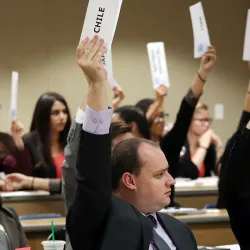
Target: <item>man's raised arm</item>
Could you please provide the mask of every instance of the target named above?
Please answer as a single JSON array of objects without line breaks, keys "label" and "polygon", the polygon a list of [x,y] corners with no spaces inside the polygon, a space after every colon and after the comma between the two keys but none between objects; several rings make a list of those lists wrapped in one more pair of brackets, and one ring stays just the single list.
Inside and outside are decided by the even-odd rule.
[{"label": "man's raised arm", "polygon": [[111,190],[111,166],[110,162],[111,152],[111,139],[109,135],[109,131],[112,115],[112,109],[108,109],[107,86],[107,73],[102,63],[101,59],[105,52],[104,41],[95,36],[91,41],[86,37],[77,48],[77,63],[84,73],[88,83],[88,90],[86,106],[80,140],[77,164],[77,189],[73,203],[70,207],[67,215],[66,226],[70,239],[71,244],[74,250],[93,249],[98,246],[98,240],[103,229],[102,222],[105,220],[111,200],[112,191]]}]

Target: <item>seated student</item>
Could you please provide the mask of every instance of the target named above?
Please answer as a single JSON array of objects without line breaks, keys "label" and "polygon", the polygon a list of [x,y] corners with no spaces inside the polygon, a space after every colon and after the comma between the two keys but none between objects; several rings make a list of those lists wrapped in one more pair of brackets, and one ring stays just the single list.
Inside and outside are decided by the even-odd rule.
[{"label": "seated student", "polygon": [[[77,61],[89,82],[89,88],[87,100],[82,127],[80,134],[80,146],[78,151],[77,172],[77,188],[74,200],[67,212],[66,227],[72,246],[74,250],[96,250],[100,249],[105,250],[171,249],[181,249],[196,250],[197,246],[192,232],[186,225],[169,215],[156,213],[161,209],[169,204],[169,198],[174,180],[168,172],[168,163],[164,155],[157,145],[151,141],[139,138],[130,138],[119,143],[114,148],[111,157],[111,139],[109,133],[109,127],[113,110],[109,109],[106,90],[107,74],[101,59],[106,50],[103,46],[104,41],[96,36],[90,41],[86,38],[79,45],[77,51]],[[96,117],[101,118],[99,122],[93,122]],[[112,195],[112,188],[115,193]]]},{"label": "seated student", "polygon": [[21,134],[23,129],[19,122],[13,120],[11,129],[12,135],[19,150],[28,149],[30,156],[32,165],[27,175],[43,178],[62,178],[61,166],[64,160],[64,148],[66,145],[66,140],[71,121],[69,109],[65,99],[59,94],[53,92],[49,92],[44,94],[38,99],[33,116],[30,129],[30,133],[21,138]]},{"label": "seated student", "polygon": [[112,122],[110,128],[110,132],[112,141],[112,145],[113,147],[120,143],[122,141],[126,139],[128,139],[134,137],[132,133],[132,130],[130,126],[121,122]]},{"label": "seated student", "polygon": [[211,176],[212,173],[216,173],[216,148],[222,147],[222,143],[219,137],[210,129],[211,120],[208,107],[206,104],[198,103],[195,110],[189,130],[187,135],[187,139],[184,145],[180,154],[180,163],[179,167],[178,176],[187,178],[196,179],[199,177],[204,177]]},{"label": "seated student", "polygon": [[6,174],[17,172],[26,174],[26,168],[23,166],[30,166],[31,162],[30,161],[29,154],[26,149],[24,152],[20,152],[17,148],[13,139],[10,135],[6,133],[0,132],[0,172],[4,172]]},{"label": "seated student", "polygon": [[[14,249],[28,247],[29,245],[23,228],[20,222],[17,214],[15,210],[15,209],[3,206],[1,196],[0,198],[0,230],[5,232],[7,237],[7,242],[9,243],[10,247],[11,250],[16,250]],[[0,249],[2,250],[1,246],[1,244],[5,242],[1,240],[6,240],[6,238],[4,239],[0,239]]]},{"label": "seated student", "polygon": [[150,133],[148,121],[142,111],[136,107],[132,105],[127,105],[119,107],[115,110],[112,119],[113,122],[121,121],[131,126],[132,132],[135,137],[145,138],[146,139],[150,139]]},{"label": "seated student", "polygon": [[165,121],[165,117],[169,116],[165,112],[164,114],[164,110],[163,105],[165,97],[167,94],[167,90],[165,86],[161,85],[156,89],[155,93],[156,97],[155,99],[151,98],[146,98],[141,100],[137,102],[135,106],[141,109],[146,117],[149,123],[150,129],[150,139],[155,142],[159,144],[160,144],[161,140],[164,135]]},{"label": "seated student", "polygon": [[[180,153],[183,146],[186,140],[187,136],[188,130],[190,126],[195,109],[197,103],[204,90],[204,85],[207,79],[208,75],[210,71],[214,66],[216,62],[216,53],[215,48],[211,46],[201,59],[200,66],[198,72],[193,81],[190,88],[187,93],[182,100],[176,119],[170,131],[163,136],[162,136],[164,128],[164,113],[162,104],[166,93],[163,88],[156,90],[156,100],[151,105],[149,101],[142,100],[137,103],[136,106],[141,108],[145,112],[149,120],[152,138],[157,142],[159,142],[160,146],[166,157],[169,163],[169,173],[175,178],[179,176],[180,162]],[[171,202],[170,206],[179,206],[174,201],[174,188],[172,188]]]},{"label": "seated student", "polygon": [[0,140],[0,172],[9,173],[17,171],[17,166],[16,161],[14,156],[10,154],[10,153],[2,142]]}]

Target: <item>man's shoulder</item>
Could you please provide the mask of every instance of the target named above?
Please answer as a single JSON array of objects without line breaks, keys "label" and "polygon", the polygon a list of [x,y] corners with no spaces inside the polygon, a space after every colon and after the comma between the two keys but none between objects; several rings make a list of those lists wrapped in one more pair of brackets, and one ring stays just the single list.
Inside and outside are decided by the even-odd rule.
[{"label": "man's shoulder", "polygon": [[179,220],[169,215],[161,213],[157,213],[158,219],[160,219],[171,236],[175,243],[176,242],[177,244],[178,241],[178,245],[187,246],[191,247],[188,249],[197,249],[197,244],[193,234],[189,227],[185,224]]}]

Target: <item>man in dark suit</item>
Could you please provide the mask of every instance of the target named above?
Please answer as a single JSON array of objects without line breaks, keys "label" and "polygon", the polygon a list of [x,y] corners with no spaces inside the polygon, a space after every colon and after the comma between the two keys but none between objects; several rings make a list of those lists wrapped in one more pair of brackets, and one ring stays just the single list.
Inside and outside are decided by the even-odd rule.
[{"label": "man in dark suit", "polygon": [[[153,143],[147,140],[136,138],[131,138],[123,141],[116,146],[111,154],[111,139],[109,133],[109,127],[112,115],[112,109],[108,109],[107,90],[106,92],[107,73],[102,63],[101,58],[105,51],[102,40],[95,36],[91,41],[87,38],[80,43],[77,50],[77,62],[87,78],[89,86],[86,107],[83,107],[84,113],[77,164],[77,189],[74,200],[68,211],[66,225],[73,250],[144,250],[155,249],[162,250],[167,249],[192,250],[197,249],[196,241],[188,227],[173,217],[156,212],[169,204],[170,188],[174,183],[172,176],[168,173],[168,163],[162,151]],[[112,194],[112,185],[115,190],[115,195]]]}]

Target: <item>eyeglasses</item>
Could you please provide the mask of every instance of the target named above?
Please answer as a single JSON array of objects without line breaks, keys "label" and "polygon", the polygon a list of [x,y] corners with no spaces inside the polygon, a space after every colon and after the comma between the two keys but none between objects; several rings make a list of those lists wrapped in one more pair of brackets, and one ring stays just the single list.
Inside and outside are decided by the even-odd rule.
[{"label": "eyeglasses", "polygon": [[194,118],[192,119],[203,123],[205,123],[206,122],[210,124],[210,122],[211,124],[213,120],[211,119],[213,118]]}]

